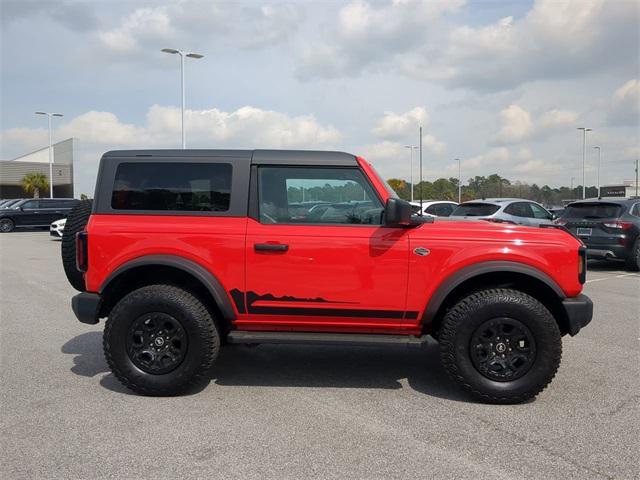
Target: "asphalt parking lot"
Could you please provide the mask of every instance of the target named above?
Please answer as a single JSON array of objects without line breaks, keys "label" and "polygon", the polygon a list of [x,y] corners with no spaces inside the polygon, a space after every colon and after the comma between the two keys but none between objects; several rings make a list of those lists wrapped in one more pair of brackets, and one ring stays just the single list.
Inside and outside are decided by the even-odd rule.
[{"label": "asphalt parking lot", "polygon": [[70,310],[70,298],[75,292],[67,283],[59,261],[59,242],[51,241],[46,231],[0,234],[0,281],[1,477],[7,479],[56,478],[460,478],[546,479],[637,478],[640,474],[640,275],[627,273],[617,265],[591,263],[585,291],[595,302],[595,316],[591,324],[576,337],[565,337],[563,363],[553,383],[534,402],[513,406],[492,406],[472,402],[449,381],[439,364],[434,343],[419,351],[401,349],[274,346],[225,348],[205,389],[179,398],[149,398],[132,395],[109,373],[101,351],[101,325],[81,325]]}]

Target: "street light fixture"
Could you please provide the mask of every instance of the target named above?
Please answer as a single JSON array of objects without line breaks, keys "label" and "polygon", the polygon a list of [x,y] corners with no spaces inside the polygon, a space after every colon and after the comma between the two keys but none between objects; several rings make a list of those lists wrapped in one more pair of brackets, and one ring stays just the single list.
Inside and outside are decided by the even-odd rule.
[{"label": "street light fixture", "polygon": [[50,198],[53,198],[53,158],[52,135],[52,117],[63,117],[63,114],[57,113],[43,112],[39,111],[34,114],[41,115],[46,115],[48,118],[48,131],[49,143],[48,147],[49,161],[49,172],[50,194]]},{"label": "street light fixture", "polygon": [[593,149],[596,149],[598,152],[597,173],[597,186],[598,198],[600,198],[600,174],[601,154],[601,147],[599,146],[594,146]]},{"label": "street light fixture", "polygon": [[410,167],[411,171],[410,175],[411,193],[411,202],[415,201],[414,200],[414,193],[413,164],[413,151],[418,149],[418,146],[406,145],[403,147],[409,149],[410,153]]},{"label": "street light fixture", "polygon": [[582,180],[582,188],[583,192],[582,197],[583,201],[586,197],[586,172],[585,168],[586,158],[586,133],[593,130],[591,128],[581,127],[576,128],[583,131],[583,144],[582,175],[583,179]]},{"label": "street light fixture", "polygon": [[197,59],[203,58],[204,55],[199,54],[190,52],[186,53],[182,50],[167,48],[165,48],[161,51],[170,54],[176,54],[180,55],[181,63],[181,118],[182,140],[182,148],[186,149],[185,124],[184,120],[185,116],[185,75],[184,58],[186,57],[190,58]]},{"label": "street light fixture", "polygon": [[458,180],[458,203],[461,203],[461,160],[458,158],[454,159],[458,162],[459,169]]}]

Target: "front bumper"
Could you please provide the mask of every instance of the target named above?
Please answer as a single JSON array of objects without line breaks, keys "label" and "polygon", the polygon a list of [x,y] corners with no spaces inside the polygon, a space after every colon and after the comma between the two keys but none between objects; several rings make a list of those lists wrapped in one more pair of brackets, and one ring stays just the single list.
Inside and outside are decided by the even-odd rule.
[{"label": "front bumper", "polygon": [[571,336],[575,336],[581,329],[590,323],[593,315],[593,304],[590,298],[583,294],[577,295],[579,296],[564,299],[562,303],[568,322],[568,332]]},{"label": "front bumper", "polygon": [[75,295],[72,299],[72,309],[78,320],[83,323],[90,324],[97,324],[99,320],[98,314],[101,301],[100,295],[94,293],[85,292]]}]

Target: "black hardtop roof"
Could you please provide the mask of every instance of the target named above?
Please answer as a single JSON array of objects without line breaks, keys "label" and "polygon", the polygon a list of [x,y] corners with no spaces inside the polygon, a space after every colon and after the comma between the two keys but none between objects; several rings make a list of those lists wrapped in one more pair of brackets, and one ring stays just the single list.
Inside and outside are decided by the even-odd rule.
[{"label": "black hardtop roof", "polygon": [[223,157],[245,159],[250,159],[253,164],[284,164],[288,165],[323,164],[352,166],[357,164],[356,157],[352,154],[334,151],[288,150],[234,150],[212,149],[157,149],[153,150],[119,150],[109,151],[104,154],[102,158],[125,158],[130,159],[135,157],[146,158],[174,158],[186,161],[190,158],[207,157]]}]

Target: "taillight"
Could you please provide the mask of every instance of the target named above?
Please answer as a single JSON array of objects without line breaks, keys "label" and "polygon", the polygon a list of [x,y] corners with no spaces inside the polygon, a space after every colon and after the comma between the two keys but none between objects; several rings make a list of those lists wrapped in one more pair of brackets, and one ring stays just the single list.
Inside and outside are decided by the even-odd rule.
[{"label": "taillight", "polygon": [[578,268],[578,279],[581,284],[584,284],[586,280],[587,260],[587,250],[585,246],[581,246],[578,250],[579,257]]},{"label": "taillight", "polygon": [[607,222],[603,222],[603,225],[608,228],[617,229],[627,230],[631,228],[632,228],[633,224],[631,222],[615,221],[609,221]]},{"label": "taillight", "polygon": [[88,260],[88,235],[86,231],[76,233],[76,267],[78,271],[83,272],[87,272]]}]

